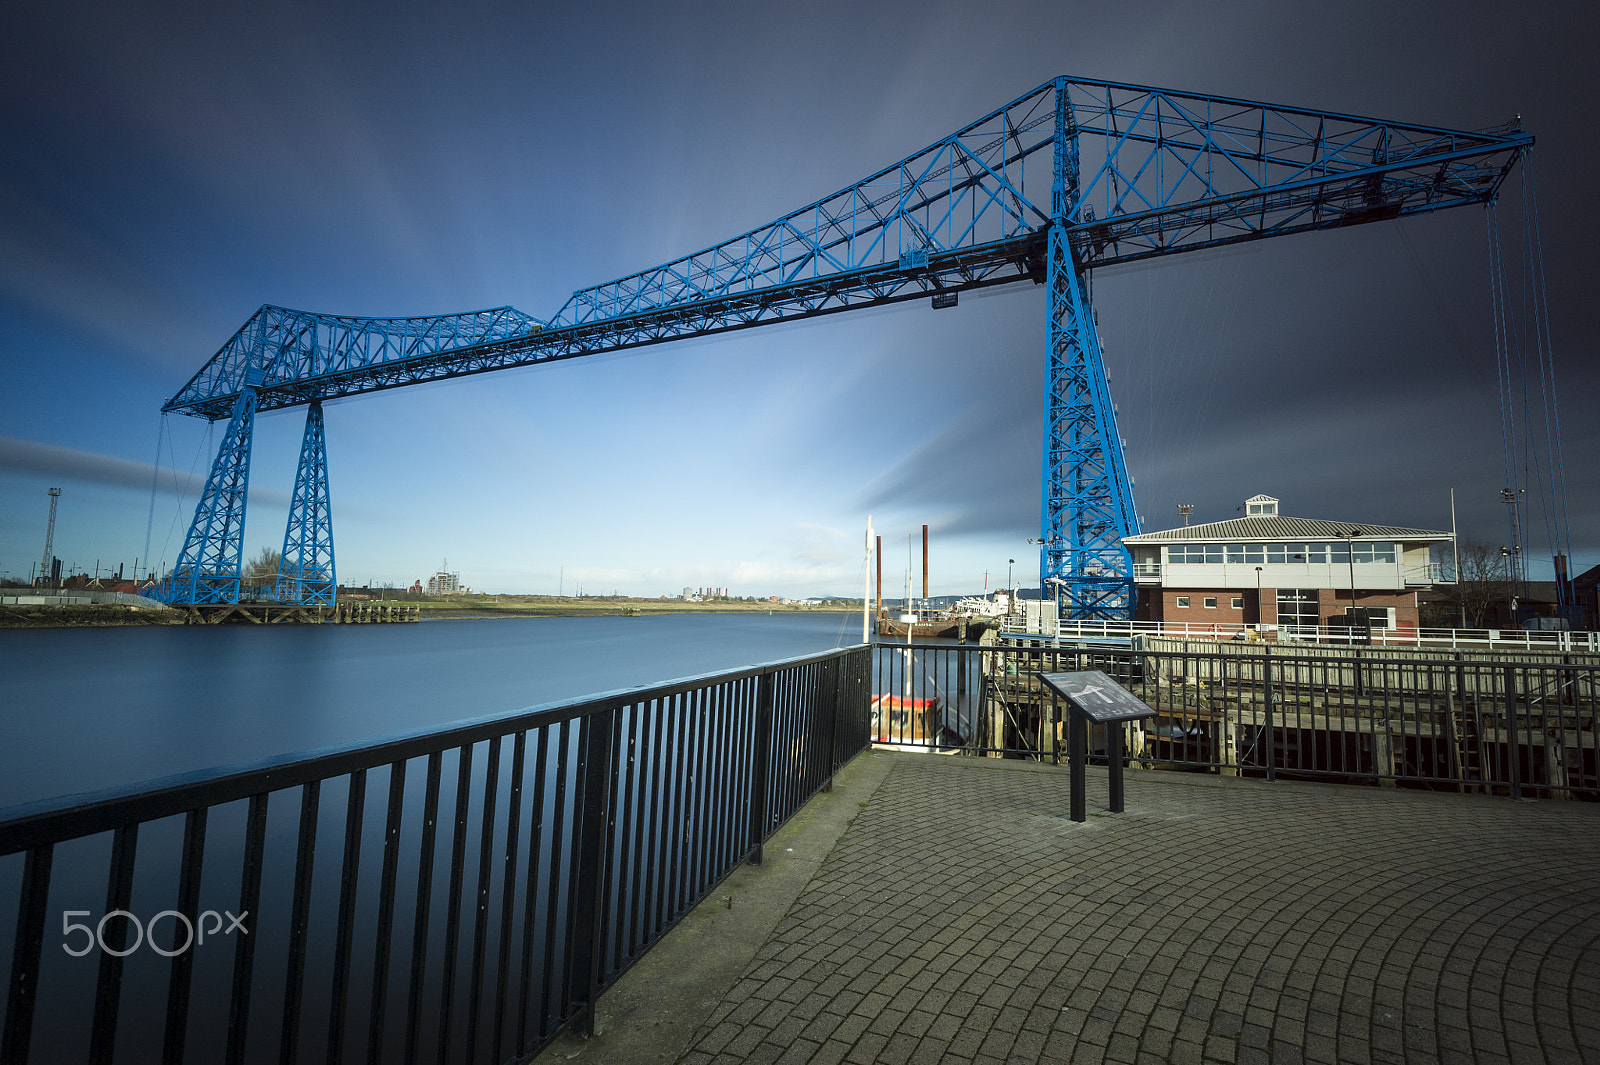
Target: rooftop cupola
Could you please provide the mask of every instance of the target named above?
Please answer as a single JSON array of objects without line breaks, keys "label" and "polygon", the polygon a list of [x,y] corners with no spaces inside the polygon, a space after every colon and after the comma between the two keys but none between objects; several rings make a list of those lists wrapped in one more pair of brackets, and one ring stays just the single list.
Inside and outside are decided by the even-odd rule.
[{"label": "rooftop cupola", "polygon": [[1246,500],[1244,504],[1244,509],[1247,516],[1278,516],[1278,499],[1259,494]]}]

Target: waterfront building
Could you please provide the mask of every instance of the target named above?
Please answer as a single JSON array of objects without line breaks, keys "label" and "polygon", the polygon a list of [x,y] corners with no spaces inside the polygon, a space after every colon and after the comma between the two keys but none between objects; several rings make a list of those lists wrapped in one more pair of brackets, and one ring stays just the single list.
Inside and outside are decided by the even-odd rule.
[{"label": "waterfront building", "polygon": [[1123,539],[1132,555],[1137,593],[1136,620],[1166,623],[1214,626],[1220,634],[1255,625],[1287,636],[1350,623],[1353,605],[1376,628],[1414,628],[1418,623],[1417,593],[1440,583],[1441,567],[1432,560],[1432,547],[1451,543],[1450,532],[1351,522],[1300,518],[1280,514],[1279,499],[1258,494],[1243,503],[1244,517],[1139,534]]}]

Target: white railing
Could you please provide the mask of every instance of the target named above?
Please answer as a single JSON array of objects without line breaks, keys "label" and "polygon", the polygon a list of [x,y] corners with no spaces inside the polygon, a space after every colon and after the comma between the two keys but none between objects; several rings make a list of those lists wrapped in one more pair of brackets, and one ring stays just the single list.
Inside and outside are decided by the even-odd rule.
[{"label": "white railing", "polygon": [[[1350,645],[1350,629],[1337,626],[1294,626],[1250,625],[1234,622],[1198,623],[1062,620],[1051,630],[1029,632],[1020,614],[1006,617],[1001,634],[1062,639],[1128,639],[1140,635],[1161,636],[1202,640]],[[1511,649],[1600,653],[1600,633],[1505,629],[1420,628],[1413,625],[1371,629],[1370,646],[1442,649]]]}]

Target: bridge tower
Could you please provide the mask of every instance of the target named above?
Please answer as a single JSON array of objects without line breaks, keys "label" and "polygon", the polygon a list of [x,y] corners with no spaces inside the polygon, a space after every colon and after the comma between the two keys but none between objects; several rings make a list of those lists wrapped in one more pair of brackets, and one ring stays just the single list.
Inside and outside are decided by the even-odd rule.
[{"label": "bridge tower", "polygon": [[280,602],[304,606],[331,607],[335,602],[337,588],[332,533],[331,503],[326,464],[326,449],[321,401],[309,403],[298,469],[285,532],[276,593]]},{"label": "bridge tower", "polygon": [[1129,617],[1134,606],[1133,561],[1121,538],[1141,532],[1125,464],[1084,271],[1074,254],[1067,228],[1080,220],[1078,134],[1066,78],[1061,78],[1055,96],[1054,178],[1052,187],[1047,259],[1047,372],[1044,414],[1040,589],[1046,595],[1053,584],[1060,589],[1073,618],[1120,619]]}]

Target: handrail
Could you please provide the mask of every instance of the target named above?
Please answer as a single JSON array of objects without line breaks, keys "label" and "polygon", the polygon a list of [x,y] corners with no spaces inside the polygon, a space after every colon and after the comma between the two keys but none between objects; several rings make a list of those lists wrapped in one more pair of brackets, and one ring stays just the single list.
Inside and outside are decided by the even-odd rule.
[{"label": "handrail", "polygon": [[[0,1061],[71,1060],[85,1053],[71,1025],[35,1024],[35,1015],[90,1018],[87,1060],[110,1060],[114,1049],[131,1060],[241,1060],[248,1056],[386,1059],[393,1050],[443,1060],[526,1059],[567,1027],[589,1028],[597,996],[741,862],[761,860],[761,844],[868,742],[869,650],[862,645],[385,736],[0,809],[0,856],[23,852],[20,881],[0,888],[17,908],[0,916],[0,936],[15,930]],[[145,946],[171,959],[167,981],[122,981],[123,957]],[[231,951],[233,981],[196,980],[196,928],[206,951]],[[226,1043],[190,1031],[188,1016],[226,1011]],[[100,947],[92,998],[64,967]],[[118,1013],[164,1009],[166,1032],[117,1025]],[[218,936],[205,922],[225,909],[242,934]],[[105,883],[104,916],[51,905],[82,906]],[[344,809],[340,819],[320,814],[324,791]],[[171,909],[132,911],[154,897]],[[261,990],[280,978],[281,998]],[[439,809],[452,790],[454,816]]]}]

